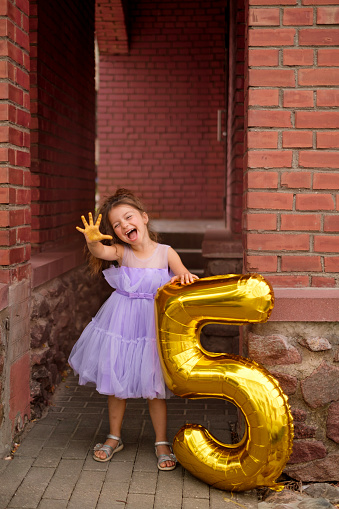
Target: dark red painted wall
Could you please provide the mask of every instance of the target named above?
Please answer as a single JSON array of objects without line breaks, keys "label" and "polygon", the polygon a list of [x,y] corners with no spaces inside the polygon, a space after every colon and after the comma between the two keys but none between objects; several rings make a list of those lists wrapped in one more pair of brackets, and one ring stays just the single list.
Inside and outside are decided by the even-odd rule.
[{"label": "dark red painted wall", "polygon": [[223,214],[224,178],[225,170],[224,145],[217,142],[216,135],[217,110],[225,107],[224,39],[225,35],[225,1],[202,1],[186,0],[179,2],[132,0],[129,4],[129,18],[130,51],[128,55],[118,56],[100,56],[100,88],[98,98],[98,134],[100,146],[100,157],[98,171],[100,197],[113,192],[117,186],[129,187],[143,197],[153,217],[172,218],[221,218]]},{"label": "dark red painted wall", "polygon": [[92,210],[94,201],[95,177],[94,147],[95,141],[94,34],[94,0],[75,0],[70,3],[65,0],[54,0],[47,2],[39,0],[31,3],[30,31],[31,53],[31,105],[32,121],[31,125],[32,189],[32,242],[33,252],[41,251],[58,242],[67,240],[74,235],[74,225],[79,223],[80,215],[88,210]]},{"label": "dark red painted wall", "polygon": [[230,77],[228,87],[228,111],[227,128],[228,132],[227,141],[227,180],[226,184],[227,192],[227,225],[231,232],[238,234],[242,232],[243,170],[244,138],[244,64],[245,24],[244,1],[240,0],[236,2],[232,2],[229,13],[230,22],[229,25],[229,75]]}]

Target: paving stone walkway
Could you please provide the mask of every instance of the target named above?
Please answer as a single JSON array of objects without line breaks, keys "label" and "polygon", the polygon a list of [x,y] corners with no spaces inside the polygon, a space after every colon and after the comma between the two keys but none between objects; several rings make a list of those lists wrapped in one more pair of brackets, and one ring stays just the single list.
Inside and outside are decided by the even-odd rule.
[{"label": "paving stone walkway", "polygon": [[[99,394],[92,388],[78,386],[76,377],[70,375],[60,385],[53,398],[53,404],[44,418],[36,422],[25,435],[12,460],[0,462],[0,509],[29,509],[224,509],[257,509],[258,505],[256,491],[234,494],[214,489],[193,477],[179,465],[173,472],[158,472],[154,451],[154,434],[145,400],[128,400],[124,421],[122,436],[125,448],[114,456],[111,462],[99,463],[92,460],[92,448],[98,442],[102,442],[108,432],[108,419],[106,397]],[[185,422],[193,422],[202,424],[223,441],[231,443],[230,430],[236,419],[235,407],[220,400],[188,400],[175,397],[168,401],[168,417],[169,439],[173,439],[174,435]]]}]

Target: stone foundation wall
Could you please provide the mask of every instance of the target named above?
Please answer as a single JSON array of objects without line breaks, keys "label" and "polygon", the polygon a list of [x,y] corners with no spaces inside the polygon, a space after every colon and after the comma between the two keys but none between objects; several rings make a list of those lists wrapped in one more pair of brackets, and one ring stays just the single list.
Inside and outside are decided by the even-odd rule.
[{"label": "stone foundation wall", "polygon": [[239,355],[239,327],[235,325],[219,324],[208,324],[203,327],[200,336],[200,341],[204,349],[210,352],[219,353],[225,353]]},{"label": "stone foundation wall", "polygon": [[34,289],[32,293],[31,322],[31,383],[32,417],[40,417],[43,408],[47,405],[56,385],[60,382],[71,348],[85,327],[111,292],[111,289],[102,276],[90,276],[87,266],[82,266],[48,282]]},{"label": "stone foundation wall", "polygon": [[[200,335],[200,340],[203,347],[209,352],[222,353],[226,352],[230,354],[239,355],[239,327],[235,325],[219,324],[209,324],[204,326]],[[204,277],[227,274],[232,274],[242,273],[242,258],[238,256],[232,256],[230,257],[213,257],[209,258],[205,257],[205,266]]]},{"label": "stone foundation wall", "polygon": [[204,273],[204,277],[227,274],[241,274],[243,265],[242,258],[227,258],[221,259],[209,259],[207,262],[206,268]]},{"label": "stone foundation wall", "polygon": [[339,323],[319,322],[269,322],[265,324],[255,324],[244,327],[244,355],[265,366],[279,381],[284,392],[288,395],[294,419],[295,433],[293,452],[285,470],[292,478],[308,482],[335,481],[339,480]]}]

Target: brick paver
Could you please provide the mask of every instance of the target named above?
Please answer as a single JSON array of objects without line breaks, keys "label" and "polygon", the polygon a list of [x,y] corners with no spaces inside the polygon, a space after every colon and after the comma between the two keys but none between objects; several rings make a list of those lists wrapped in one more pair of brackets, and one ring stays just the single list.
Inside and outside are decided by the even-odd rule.
[{"label": "brick paver", "polygon": [[[76,377],[69,375],[57,390],[46,416],[34,424],[24,437],[12,461],[2,461],[0,465],[0,509],[191,509],[216,509],[241,508],[256,509],[258,505],[256,492],[234,494],[214,489],[194,477],[180,466],[170,472],[158,472],[154,451],[154,434],[147,408],[147,403],[142,400],[128,400],[122,434],[125,448],[115,456],[111,462],[101,463],[92,460],[92,450],[95,443],[103,441],[108,431],[108,418],[106,397],[99,395],[94,388],[78,386]],[[202,423],[221,440],[231,443],[230,428],[237,421],[235,408],[221,400],[192,400],[173,398],[168,401],[168,417],[169,439],[173,438],[178,429],[186,422]]]}]

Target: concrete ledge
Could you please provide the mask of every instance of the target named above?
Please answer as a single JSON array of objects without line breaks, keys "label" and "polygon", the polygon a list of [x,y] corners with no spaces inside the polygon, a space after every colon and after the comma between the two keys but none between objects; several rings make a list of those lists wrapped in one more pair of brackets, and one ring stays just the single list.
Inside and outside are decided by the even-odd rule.
[{"label": "concrete ledge", "polygon": [[69,271],[85,262],[84,249],[84,243],[73,243],[68,245],[60,246],[57,248],[34,255],[31,259],[32,273],[32,287],[34,288],[39,286],[64,273]]},{"label": "concrete ledge", "polygon": [[[274,288],[275,301],[275,305],[269,321],[294,322],[298,321],[311,322],[332,322],[339,321],[339,288],[303,288]],[[242,258],[243,248],[241,235],[236,234],[232,234],[224,228],[209,228],[205,232],[202,248],[203,257],[207,259],[215,259]]]},{"label": "concrete ledge", "polygon": [[318,322],[325,321],[332,322],[339,321],[339,288],[274,288],[275,301],[275,305],[269,321],[280,321],[293,322],[297,321]]},{"label": "concrete ledge", "polygon": [[157,219],[151,219],[151,225],[154,229],[156,231],[160,233],[203,233],[210,229],[224,230],[224,221],[215,219],[207,220],[187,220],[171,219],[167,220]]},{"label": "concrete ledge", "polygon": [[[313,322],[334,322],[339,321],[339,288],[274,288],[275,301],[275,305],[269,321],[292,322],[296,321]],[[84,243],[72,243],[72,244],[61,246],[55,249],[38,254],[32,257],[31,261],[32,269],[32,287],[35,288],[68,271],[85,263],[84,248]],[[8,297],[9,285],[5,284],[0,284],[0,311],[4,309],[8,306]]]}]

